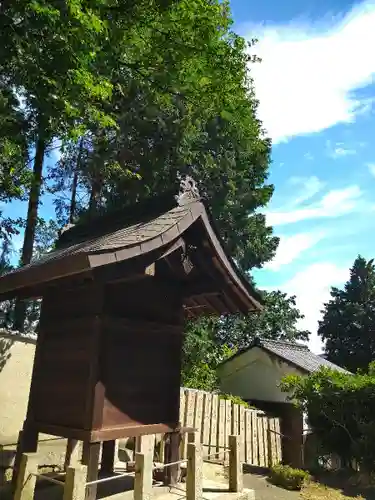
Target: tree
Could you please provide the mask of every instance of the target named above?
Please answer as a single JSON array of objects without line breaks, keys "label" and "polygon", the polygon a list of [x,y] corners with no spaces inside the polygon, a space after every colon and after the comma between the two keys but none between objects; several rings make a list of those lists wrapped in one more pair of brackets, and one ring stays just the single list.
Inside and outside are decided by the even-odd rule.
[{"label": "tree", "polygon": [[370,362],[375,359],[375,268],[373,260],[367,260],[358,255],[350,271],[350,277],[343,289],[331,288],[331,300],[324,305],[323,318],[319,325],[318,332],[325,344],[325,351],[329,360],[353,372],[359,369],[366,371]]},{"label": "tree", "polygon": [[[11,242],[8,238],[1,239],[0,260],[0,276],[9,272],[13,270],[13,266],[11,264],[11,255],[13,250]],[[12,314],[14,303],[14,301],[7,300],[0,303],[0,328],[8,328],[12,323]]]},{"label": "tree", "polygon": [[197,321],[190,321],[186,327],[186,337],[183,345],[182,360],[182,378],[181,382],[183,386],[191,388],[209,391],[213,391],[218,389],[219,383],[216,372],[217,365],[232,353],[226,346],[221,346],[215,343],[214,338],[215,337],[214,330],[216,326],[216,322],[214,318],[204,317]]},{"label": "tree", "polygon": [[[177,174],[189,174],[196,179],[202,192],[208,200],[222,236],[226,241],[228,249],[245,271],[260,265],[273,257],[278,243],[264,217],[257,210],[268,203],[274,188],[266,182],[270,157],[270,142],[264,135],[261,122],[257,119],[257,103],[247,65],[254,59],[248,56],[246,42],[231,31],[231,19],[227,3],[217,1],[183,0],[162,11],[155,11],[142,23],[135,26],[132,34],[125,32],[126,41],[119,39],[106,63],[118,69],[113,71],[113,95],[105,105],[115,111],[118,129],[109,132],[100,128],[92,133],[90,152],[84,166],[91,192],[90,212],[106,211],[116,207],[127,207],[142,198],[178,188]],[[124,50],[124,43],[134,39],[131,50]]]},{"label": "tree", "polygon": [[221,318],[211,317],[189,322],[186,327],[186,335],[183,349],[182,366],[182,383],[189,387],[211,391],[218,388],[218,382],[216,371],[217,365],[233,354],[239,349],[246,348],[256,336],[269,339],[294,341],[308,339],[309,332],[298,329],[298,321],[304,317],[296,307],[294,296],[290,297],[280,291],[273,292],[262,292],[264,303],[264,308],[262,312],[248,315],[230,315]]},{"label": "tree", "polygon": [[39,217],[37,224],[35,237],[33,251],[33,255],[32,260],[37,260],[38,259],[47,252],[53,249],[57,239],[59,231],[59,227],[55,220],[51,219],[47,221]]},{"label": "tree", "polygon": [[[19,101],[10,87],[0,80],[0,128],[1,132],[0,143],[0,203],[5,204],[17,199],[20,200],[25,199],[26,191],[29,187],[31,178],[28,166],[28,127],[21,110]],[[21,219],[16,220],[2,215],[2,210],[0,210],[0,243],[3,245],[4,240],[10,240],[11,236],[19,233],[19,228],[22,223]]]},{"label": "tree", "polygon": [[[103,102],[110,99],[113,83],[111,78],[116,60],[110,57],[119,40],[125,41],[138,21],[149,18],[149,12],[166,9],[170,2],[165,0],[151,2],[129,2],[125,0],[90,0],[86,2],[79,0],[60,1],[56,0],[3,0],[0,5],[0,71],[2,82],[14,90],[23,101],[24,115],[27,119],[30,141],[33,151],[33,167],[22,253],[22,265],[28,264],[31,259],[37,221],[39,200],[43,187],[43,161],[54,138],[67,140],[76,138],[90,127],[112,128],[116,125],[110,113],[113,109],[103,110]],[[21,305],[17,322],[22,327],[22,309]],[[126,46],[120,44],[120,50],[126,54]],[[132,40],[128,37],[128,48],[132,46]]]},{"label": "tree", "polygon": [[375,456],[373,444],[375,436],[374,416],[375,412],[375,378],[373,374],[350,374],[324,368],[308,376],[289,375],[282,382],[282,391],[289,393],[289,398],[297,404],[308,416],[309,424],[312,430],[322,445],[322,454],[327,455],[335,453],[340,456],[345,464],[350,465],[354,460],[361,466],[361,472],[375,472]]},{"label": "tree", "polygon": [[[59,228],[57,224],[54,220],[45,220],[38,217],[33,250],[33,256],[31,260],[38,259],[44,254],[53,248],[57,239]],[[28,300],[24,302],[25,310],[24,332],[35,337],[37,326],[39,322],[41,299],[35,300]],[[1,302],[0,309],[0,313],[2,317],[0,321],[0,325],[10,329],[12,328],[16,330],[15,325],[15,300]],[[0,275],[15,269],[10,263],[11,253],[14,253],[14,250],[8,242],[4,239],[0,256]],[[21,261],[21,254],[19,256]]]},{"label": "tree", "polygon": [[[107,2],[97,1],[91,8],[85,7],[80,0],[65,2],[39,0],[20,0],[8,2],[7,0],[1,3],[0,30],[0,69],[3,81],[23,98],[25,116],[29,125],[30,137],[34,149],[33,168],[21,261],[24,266],[31,261],[37,221],[39,200],[43,182],[43,162],[49,146],[54,138],[75,136],[79,130],[90,122],[99,123],[103,126],[114,125],[113,121],[101,109],[100,102],[111,94],[111,85],[105,75],[98,73],[95,64],[96,53],[101,50],[101,40],[105,38],[105,23],[100,17],[100,7]],[[22,330],[25,308],[19,301],[16,313],[16,328]]]},{"label": "tree", "polygon": [[258,336],[265,339],[293,341],[302,340],[308,340],[309,332],[298,328],[298,322],[304,317],[296,306],[295,297],[279,291],[267,292],[261,292],[264,305],[263,309],[260,313],[245,315],[230,315],[222,319],[219,326],[216,331],[216,338],[218,342],[240,349],[245,348],[250,345],[253,339]]},{"label": "tree", "polygon": [[96,104],[110,95],[111,85],[104,76],[95,72],[95,52],[101,48],[100,41],[104,34],[103,20],[98,16],[98,9],[85,9],[79,0],[74,0],[64,3],[53,1],[20,1],[3,2],[0,29],[0,66],[3,78],[23,99],[25,112],[30,128],[34,149],[33,176],[30,194],[24,246],[22,252],[22,264],[30,263],[37,217],[37,210],[42,183],[42,173],[44,157],[53,138],[75,135],[77,127],[85,126],[85,122],[98,121],[105,125],[113,123]]},{"label": "tree", "polygon": [[[68,2],[19,0],[15,2],[2,2],[1,9],[6,12],[1,50],[8,51],[8,58],[0,69],[25,98],[27,115],[32,123],[36,148],[33,183],[30,197],[23,263],[30,259],[37,218],[37,208],[42,178],[43,155],[52,137],[62,137],[70,142],[84,135],[85,153],[78,162],[77,148],[72,153],[70,165],[79,165],[78,183],[81,189],[89,193],[89,214],[129,205],[145,197],[177,188],[177,174],[190,174],[197,180],[202,193],[207,199],[229,252],[244,270],[259,267],[273,256],[278,243],[260,210],[271,199],[273,188],[267,181],[271,145],[257,117],[257,104],[248,65],[257,58],[249,56],[246,42],[231,31],[231,20],[228,3],[219,1],[183,0],[176,2],[137,2],[124,16],[124,2],[99,0],[84,3],[78,0]],[[77,185],[72,168],[68,177],[72,187]]]}]

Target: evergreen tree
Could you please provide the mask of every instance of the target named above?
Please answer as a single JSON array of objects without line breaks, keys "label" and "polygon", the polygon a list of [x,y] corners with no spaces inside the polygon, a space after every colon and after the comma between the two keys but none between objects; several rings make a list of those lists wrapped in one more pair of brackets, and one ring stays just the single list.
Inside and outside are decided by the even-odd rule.
[{"label": "evergreen tree", "polygon": [[359,369],[367,372],[369,364],[375,359],[375,267],[372,259],[368,261],[359,255],[355,261],[350,271],[350,278],[343,289],[331,288],[331,300],[325,305],[323,318],[319,325],[319,334],[326,343],[325,350],[329,360],[353,372]]},{"label": "evergreen tree", "polygon": [[[178,188],[177,174],[190,174],[198,183],[201,191],[207,199],[229,252],[244,270],[261,265],[273,257],[278,242],[259,210],[269,202],[274,189],[267,181],[270,158],[270,141],[265,135],[257,115],[257,104],[249,67],[256,58],[249,56],[247,43],[230,29],[232,23],[228,3],[219,1],[181,0],[162,12],[153,10],[144,22],[135,26],[132,34],[125,32],[125,39],[112,44],[112,52],[104,64],[113,66],[112,78],[113,88],[112,98],[104,105],[116,115],[117,130],[109,130],[98,127],[91,130],[91,135],[85,139],[88,153],[81,164],[84,182],[89,190],[89,210],[91,214],[121,207],[125,209],[140,199]],[[130,49],[130,39],[134,41]]]}]

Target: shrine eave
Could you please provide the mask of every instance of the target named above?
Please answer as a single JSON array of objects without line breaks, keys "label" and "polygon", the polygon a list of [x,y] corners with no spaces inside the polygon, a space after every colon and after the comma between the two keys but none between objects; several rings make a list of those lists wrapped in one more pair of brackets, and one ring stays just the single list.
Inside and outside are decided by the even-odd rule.
[{"label": "shrine eave", "polygon": [[[77,276],[92,276],[98,269],[117,268],[127,262],[133,266],[142,261],[145,265],[149,265],[166,255],[179,245],[186,242],[198,242],[196,253],[207,271],[217,285],[218,299],[220,306],[211,306],[211,310],[219,314],[240,312],[244,313],[261,309],[260,298],[251,285],[241,273],[233,261],[226,253],[217,231],[212,224],[203,202],[199,199],[194,199],[181,205],[176,206],[163,213],[143,221],[136,222],[130,226],[117,228],[90,239],[58,248],[48,253],[41,259],[7,274],[0,278],[0,301],[16,297],[26,298],[39,296],[50,286],[58,285],[59,280]],[[198,299],[194,299],[198,309],[208,303],[204,290]],[[187,302],[193,302],[191,298],[187,297]],[[193,312],[187,317],[194,317]]]}]

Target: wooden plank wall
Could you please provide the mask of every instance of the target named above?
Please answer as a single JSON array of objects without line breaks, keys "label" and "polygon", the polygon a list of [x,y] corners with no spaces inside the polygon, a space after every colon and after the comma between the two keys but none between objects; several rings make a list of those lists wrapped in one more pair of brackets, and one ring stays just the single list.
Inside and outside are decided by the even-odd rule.
[{"label": "wooden plank wall", "polygon": [[[181,388],[180,420],[183,426],[196,427],[198,434],[198,438],[203,446],[205,459],[209,454],[208,461],[222,461],[228,458],[228,435],[235,434],[242,436],[241,457],[244,463],[255,466],[269,467],[282,461],[281,447],[280,424],[279,419],[270,417],[261,411],[249,409],[226,400],[220,399],[218,395],[202,391]],[[186,458],[187,435],[181,443],[181,458]]]}]

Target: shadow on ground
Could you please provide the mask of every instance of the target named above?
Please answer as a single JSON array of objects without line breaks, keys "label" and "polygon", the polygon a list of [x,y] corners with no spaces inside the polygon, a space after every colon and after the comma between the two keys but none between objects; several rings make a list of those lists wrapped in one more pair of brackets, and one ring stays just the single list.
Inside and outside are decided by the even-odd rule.
[{"label": "shadow on ground", "polygon": [[268,480],[268,473],[267,469],[256,467],[244,466],[244,487],[254,490],[256,500],[297,500],[301,498],[300,493],[295,491],[289,491],[271,484]]},{"label": "shadow on ground", "polygon": [[344,470],[334,472],[321,472],[313,474],[314,480],[326,486],[339,490],[342,494],[353,498],[362,497],[366,500],[375,500],[375,486],[367,486],[362,484],[358,484],[358,480],[356,480],[359,476],[354,474],[352,471]]},{"label": "shadow on ground", "polygon": [[[97,499],[99,500],[114,495],[123,493],[134,489],[134,481],[133,477],[125,477],[112,481],[98,484]],[[54,485],[46,481],[42,480],[37,482],[37,485],[35,493],[35,500],[63,500],[63,486]],[[12,496],[10,488],[10,484],[9,486],[0,491],[0,496],[1,500],[12,500]],[[61,479],[55,475],[53,476],[57,479]],[[120,473],[116,475],[122,474]]]},{"label": "shadow on ground", "polygon": [[0,373],[4,368],[5,366],[9,359],[10,359],[11,355],[10,351],[14,341],[10,339],[0,339]]}]

